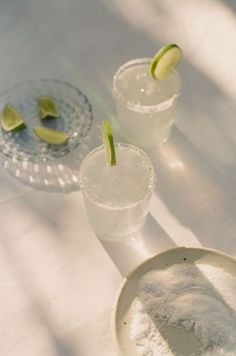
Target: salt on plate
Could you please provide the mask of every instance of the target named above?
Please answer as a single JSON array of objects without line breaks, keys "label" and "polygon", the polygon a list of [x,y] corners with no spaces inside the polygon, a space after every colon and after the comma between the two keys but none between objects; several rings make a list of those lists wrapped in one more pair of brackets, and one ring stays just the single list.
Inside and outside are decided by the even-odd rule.
[{"label": "salt on plate", "polygon": [[236,278],[219,267],[207,264],[187,263],[179,263],[171,266],[163,270],[158,270],[150,271],[141,278],[138,284],[137,297],[133,302],[131,308],[131,318],[130,329],[131,335],[135,342],[137,347],[137,354],[144,356],[167,356],[176,355],[163,335],[166,328],[171,327],[183,329],[188,332],[193,332],[200,346],[198,352],[190,355],[215,356],[221,355],[230,356],[236,355]]}]

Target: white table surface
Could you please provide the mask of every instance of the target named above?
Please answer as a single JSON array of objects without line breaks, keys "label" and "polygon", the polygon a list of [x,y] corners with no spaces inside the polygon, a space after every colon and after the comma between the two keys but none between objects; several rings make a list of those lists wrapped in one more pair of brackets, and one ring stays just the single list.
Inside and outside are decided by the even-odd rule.
[{"label": "white table surface", "polygon": [[[177,42],[184,50],[184,59],[179,68],[183,81],[183,90],[179,104],[176,125],[170,140],[162,147],[149,152],[157,171],[157,188],[154,193],[145,229],[125,243],[100,243],[89,226],[81,194],[77,186],[68,184],[77,176],[82,151],[67,157],[55,172],[59,179],[48,186],[36,184],[30,179],[26,185],[21,183],[30,173],[30,167],[11,168],[11,176],[7,170],[10,164],[3,159],[0,177],[0,356],[115,356],[110,331],[110,316],[112,304],[118,287],[125,275],[143,260],[165,249],[176,246],[201,246],[215,248],[236,256],[236,79],[236,6],[234,1],[206,0],[27,0],[2,0],[0,4],[0,88],[1,92],[22,81],[40,78],[58,78],[79,87],[90,99],[95,117],[90,139],[83,147],[85,152],[99,143],[98,124],[103,117],[111,118],[115,115],[111,91],[112,76],[117,67],[130,59],[152,56],[160,46],[167,42]],[[50,174],[51,167],[46,167],[46,174]],[[61,182],[59,174],[64,175]]]}]

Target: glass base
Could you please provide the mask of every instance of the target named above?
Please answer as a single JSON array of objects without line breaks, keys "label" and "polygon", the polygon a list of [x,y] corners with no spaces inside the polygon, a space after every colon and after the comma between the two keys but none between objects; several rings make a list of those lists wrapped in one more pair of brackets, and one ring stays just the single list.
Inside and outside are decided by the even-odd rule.
[{"label": "glass base", "polygon": [[120,128],[118,124],[117,125],[117,130],[121,136],[125,139],[127,143],[131,143],[136,145],[142,148],[154,148],[159,146],[164,143],[169,139],[171,135],[172,129],[170,131],[168,135],[164,137],[160,140],[154,143],[146,143],[146,144],[129,136],[126,135]]},{"label": "glass base", "polygon": [[[112,236],[110,235],[100,235],[95,232],[95,233],[98,238],[99,239],[104,241],[115,242],[119,242],[126,241],[133,238],[133,235],[140,231],[143,228],[145,221],[144,221],[133,230],[131,231],[127,234],[121,236],[121,235]],[[144,220],[146,220],[145,218]]]}]

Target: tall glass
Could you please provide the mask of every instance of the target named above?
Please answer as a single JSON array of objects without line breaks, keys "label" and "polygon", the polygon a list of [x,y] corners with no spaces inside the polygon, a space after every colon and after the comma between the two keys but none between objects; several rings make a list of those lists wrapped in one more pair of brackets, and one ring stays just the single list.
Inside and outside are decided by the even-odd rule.
[{"label": "tall glass", "polygon": [[114,76],[113,81],[113,90],[116,102],[117,122],[119,129],[122,135],[131,142],[140,146],[149,147],[157,145],[165,141],[169,138],[176,114],[176,102],[181,90],[181,78],[176,70],[172,69],[165,79],[161,80],[156,80],[152,78],[149,72],[150,58],[142,58],[130,61],[120,67]]},{"label": "tall glass", "polygon": [[83,192],[84,200],[91,226],[96,234],[102,239],[121,239],[128,236],[141,228],[144,223],[148,210],[150,198],[155,186],[155,175],[154,168],[146,153],[132,145],[119,143],[115,145],[116,151],[117,164],[111,167],[107,163],[104,146],[97,147],[87,155],[82,162],[80,170],[80,185]]}]

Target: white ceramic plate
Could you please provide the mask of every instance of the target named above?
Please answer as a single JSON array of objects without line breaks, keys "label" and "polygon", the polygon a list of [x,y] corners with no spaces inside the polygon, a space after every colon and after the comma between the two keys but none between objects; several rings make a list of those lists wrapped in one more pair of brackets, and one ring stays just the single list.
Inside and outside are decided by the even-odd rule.
[{"label": "white ceramic plate", "polygon": [[[157,255],[145,262],[133,271],[123,282],[118,292],[114,305],[112,313],[112,332],[117,348],[118,355],[127,356],[137,356],[137,350],[135,345],[130,336],[129,325],[129,312],[131,304],[136,297],[137,284],[141,277],[148,272],[154,269],[163,269],[176,263],[193,262],[209,264],[223,269],[234,276],[236,276],[236,260],[230,256],[215,250],[200,248],[187,248],[181,247],[179,248],[171,249]],[[165,336],[168,343],[171,347],[173,355],[177,355],[188,356],[192,353],[198,355],[198,351],[200,344],[192,332],[186,331],[182,329],[178,329],[170,326],[166,331]]]}]

